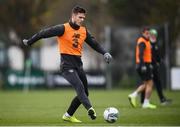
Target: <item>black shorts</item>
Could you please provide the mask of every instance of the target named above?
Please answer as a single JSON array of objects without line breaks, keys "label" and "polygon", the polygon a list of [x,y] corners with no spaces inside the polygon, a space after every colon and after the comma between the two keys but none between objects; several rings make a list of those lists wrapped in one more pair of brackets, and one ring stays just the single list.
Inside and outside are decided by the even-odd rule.
[{"label": "black shorts", "polygon": [[136,70],[142,81],[145,81],[153,79],[153,69],[151,64],[147,63],[145,65],[147,69],[147,70],[143,72],[141,71],[141,67],[138,63],[136,66]]}]

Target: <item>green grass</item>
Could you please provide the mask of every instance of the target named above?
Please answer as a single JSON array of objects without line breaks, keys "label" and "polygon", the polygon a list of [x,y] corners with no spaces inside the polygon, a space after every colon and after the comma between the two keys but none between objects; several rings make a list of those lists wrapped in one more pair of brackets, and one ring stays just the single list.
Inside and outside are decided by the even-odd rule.
[{"label": "green grass", "polygon": [[[43,125],[68,126],[115,126],[136,125],[140,126],[149,125],[162,125],[160,126],[168,125],[166,126],[173,125],[180,125],[180,91],[168,92],[166,90],[165,95],[172,99],[173,99],[173,104],[166,106],[161,106],[154,90],[151,101],[158,105],[158,108],[154,110],[147,109],[143,109],[139,106],[138,108],[132,108],[128,102],[127,95],[132,91],[128,90],[113,90],[109,91],[101,90],[90,90],[90,98],[94,107],[95,107],[98,118],[94,121],[90,120],[84,107],[82,106],[78,109],[75,116],[84,122],[80,124],[69,123],[61,121],[61,117],[68,107],[72,98],[75,94],[73,90],[64,90],[35,91],[31,91],[28,93],[24,93],[21,91],[0,91],[0,125]],[[117,122],[112,124],[108,123],[104,121],[102,116],[104,109],[111,106],[114,106],[120,111],[120,116]]]}]

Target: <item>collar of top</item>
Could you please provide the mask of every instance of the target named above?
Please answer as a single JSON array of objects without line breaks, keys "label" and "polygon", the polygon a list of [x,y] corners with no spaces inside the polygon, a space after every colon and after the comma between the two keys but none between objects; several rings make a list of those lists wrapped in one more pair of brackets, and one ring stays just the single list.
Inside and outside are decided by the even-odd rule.
[{"label": "collar of top", "polygon": [[75,23],[74,23],[71,21],[69,21],[70,26],[74,29],[77,30],[81,27]]}]

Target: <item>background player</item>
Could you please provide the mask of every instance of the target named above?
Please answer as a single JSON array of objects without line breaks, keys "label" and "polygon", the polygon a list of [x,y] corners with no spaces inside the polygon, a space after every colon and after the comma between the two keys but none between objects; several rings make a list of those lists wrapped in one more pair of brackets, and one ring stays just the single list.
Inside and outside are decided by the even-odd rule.
[{"label": "background player", "polygon": [[152,80],[153,76],[152,71],[152,67],[151,63],[152,63],[151,45],[149,39],[149,30],[148,28],[144,28],[142,31],[142,35],[138,38],[136,45],[136,69],[139,75],[143,82],[143,84],[140,84],[140,85],[133,93],[129,94],[128,99],[129,97],[130,104],[134,107],[138,106],[137,105],[136,102],[136,98],[139,92],[145,91],[145,98],[143,102],[142,108],[146,108],[155,109],[156,107],[156,105],[154,105],[149,102],[152,91],[153,86],[153,82]]},{"label": "background player", "polygon": [[[171,103],[171,100],[170,99],[166,99],[166,98],[163,93],[162,82],[161,84],[160,75],[160,71],[161,57],[159,47],[157,41],[158,33],[156,29],[150,29],[150,38],[152,53],[152,58],[153,74],[153,81],[156,88],[157,93],[159,98],[162,105],[166,105]],[[142,92],[141,97],[141,103],[143,103],[144,97],[144,92]]]}]

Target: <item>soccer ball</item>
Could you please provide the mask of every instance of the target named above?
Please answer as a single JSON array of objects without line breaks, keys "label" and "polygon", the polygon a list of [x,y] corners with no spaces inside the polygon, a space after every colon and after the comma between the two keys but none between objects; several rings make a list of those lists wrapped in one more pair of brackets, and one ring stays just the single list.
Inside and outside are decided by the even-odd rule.
[{"label": "soccer ball", "polygon": [[110,108],[106,108],[103,115],[105,120],[110,123],[112,123],[116,122],[119,116],[119,112],[116,108],[112,107],[108,107]]}]

